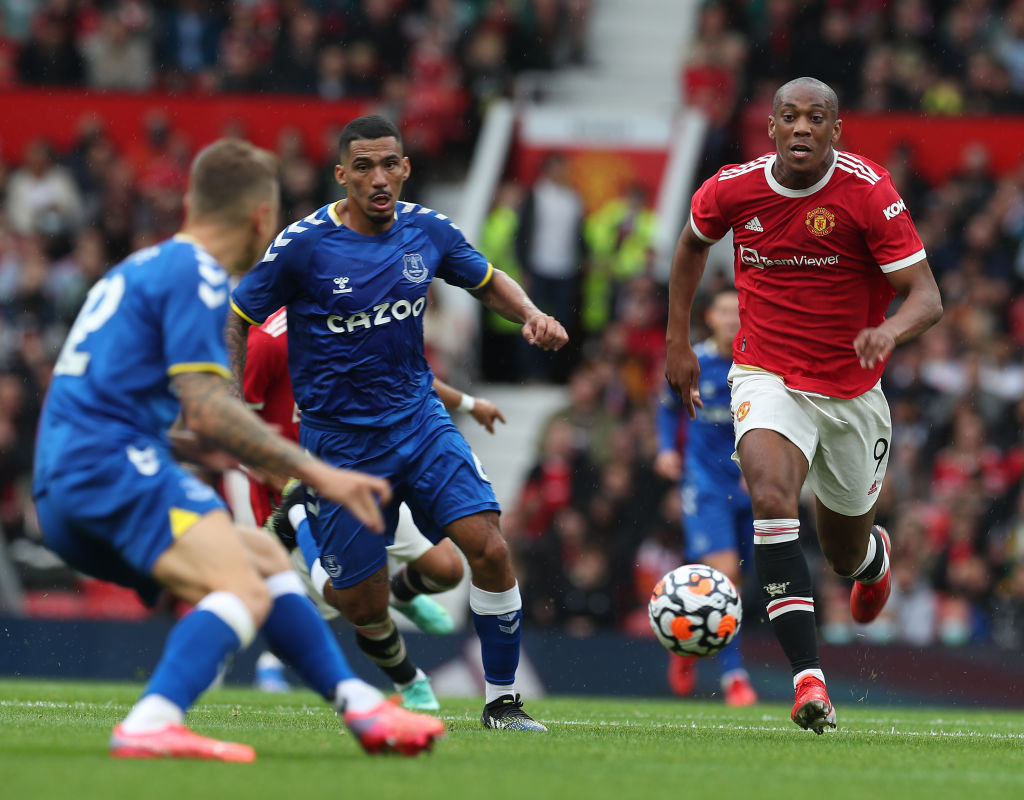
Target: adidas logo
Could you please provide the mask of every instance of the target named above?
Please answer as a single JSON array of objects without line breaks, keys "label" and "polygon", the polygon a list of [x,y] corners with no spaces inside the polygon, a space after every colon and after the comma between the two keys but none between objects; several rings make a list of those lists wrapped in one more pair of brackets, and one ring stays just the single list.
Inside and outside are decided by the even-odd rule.
[{"label": "adidas logo", "polygon": [[749,230],[756,232],[764,232],[764,229],[756,215],[750,220],[746,223],[744,227]]}]

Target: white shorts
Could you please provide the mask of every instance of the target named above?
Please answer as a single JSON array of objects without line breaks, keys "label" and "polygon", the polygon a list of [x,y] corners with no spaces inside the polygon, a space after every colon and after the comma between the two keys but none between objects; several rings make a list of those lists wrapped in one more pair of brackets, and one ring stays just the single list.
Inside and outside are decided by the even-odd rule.
[{"label": "white shorts", "polygon": [[392,573],[396,564],[408,563],[416,560],[435,545],[420,532],[413,521],[411,512],[404,503],[400,507],[398,524],[396,528],[393,544],[386,548]]},{"label": "white shorts", "polygon": [[886,471],[891,441],[891,419],[888,405],[879,383],[860,396],[848,400],[790,390],[776,374],[733,366],[729,373],[736,446],[747,431],[754,429],[768,429],[780,433],[800,448],[808,462],[807,483],[821,503],[834,512],[850,516],[859,516],[869,511],[876,501]]}]

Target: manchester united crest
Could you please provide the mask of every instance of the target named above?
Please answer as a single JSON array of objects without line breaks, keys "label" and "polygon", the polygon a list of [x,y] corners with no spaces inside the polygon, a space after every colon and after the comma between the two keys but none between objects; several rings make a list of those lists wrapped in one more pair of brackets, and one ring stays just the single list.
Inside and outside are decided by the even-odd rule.
[{"label": "manchester united crest", "polygon": [[820,237],[826,236],[832,231],[835,226],[835,214],[823,207],[818,207],[807,213],[805,220],[805,224],[809,232],[814,235]]}]

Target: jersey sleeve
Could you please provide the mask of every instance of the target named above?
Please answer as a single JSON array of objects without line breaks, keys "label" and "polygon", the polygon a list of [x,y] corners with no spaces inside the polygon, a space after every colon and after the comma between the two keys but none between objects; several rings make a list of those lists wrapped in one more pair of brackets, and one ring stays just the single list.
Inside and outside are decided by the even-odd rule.
[{"label": "jersey sleeve", "polygon": [[679,430],[682,407],[681,399],[675,394],[666,382],[663,386],[660,394],[656,417],[656,423],[658,438],[658,451],[671,450],[677,450],[679,443]]},{"label": "jersey sleeve", "polygon": [[230,380],[231,376],[224,336],[224,326],[228,305],[228,275],[209,255],[188,248],[192,255],[180,258],[173,269],[167,272],[163,286],[163,302],[154,310],[161,315],[161,328],[163,332],[163,353],[168,374],[173,375],[187,372],[214,372]]},{"label": "jersey sleeve", "polygon": [[884,175],[872,188],[866,197],[865,205],[861,212],[864,216],[866,243],[883,273],[893,272],[913,264],[925,258],[924,247],[907,208],[888,175]]},{"label": "jersey sleeve", "polygon": [[231,308],[250,324],[259,325],[277,309],[290,303],[294,298],[302,282],[297,278],[304,271],[318,238],[309,234],[303,235],[307,229],[295,230],[299,223],[295,223],[282,231],[269,246],[263,257],[241,280],[231,295]]},{"label": "jersey sleeve", "polygon": [[441,215],[428,221],[430,234],[442,253],[442,260],[436,274],[450,284],[468,289],[478,289],[487,284],[493,274],[493,267],[487,259],[468,242],[460,229]]},{"label": "jersey sleeve", "polygon": [[694,232],[699,238],[708,243],[713,243],[723,238],[731,227],[725,218],[719,203],[719,173],[704,182],[694,195],[691,202],[690,224]]}]

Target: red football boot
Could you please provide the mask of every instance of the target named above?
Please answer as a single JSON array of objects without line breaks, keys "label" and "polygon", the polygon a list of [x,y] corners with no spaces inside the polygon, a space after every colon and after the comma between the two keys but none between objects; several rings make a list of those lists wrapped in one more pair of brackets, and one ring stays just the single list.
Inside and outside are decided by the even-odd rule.
[{"label": "red football boot", "polygon": [[[851,615],[856,622],[864,624],[873,621],[880,613],[884,607],[891,593],[891,562],[884,575],[876,582],[869,584],[864,584],[858,581],[854,583],[850,597]],[[891,552],[890,538],[886,530],[880,526],[875,526],[879,532],[884,544],[887,555]]]},{"label": "red football boot", "polygon": [[805,729],[813,730],[816,734],[821,735],[827,725],[836,729],[836,713],[829,699],[825,685],[821,680],[811,675],[807,675],[798,682],[795,692],[795,701],[791,714],[791,718],[796,724]]}]

